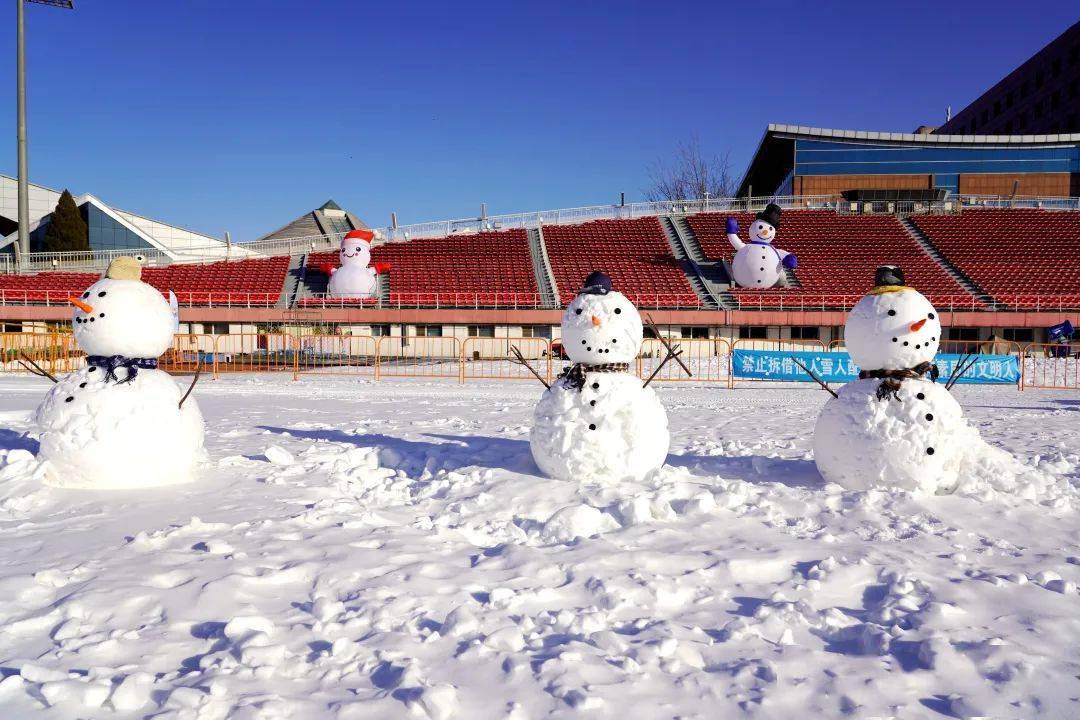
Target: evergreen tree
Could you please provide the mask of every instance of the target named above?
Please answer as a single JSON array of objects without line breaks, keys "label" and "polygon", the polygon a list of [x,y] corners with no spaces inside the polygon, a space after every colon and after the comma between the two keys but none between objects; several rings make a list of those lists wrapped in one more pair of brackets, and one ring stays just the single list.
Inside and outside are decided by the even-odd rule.
[{"label": "evergreen tree", "polygon": [[89,250],[88,227],[72,197],[69,191],[65,189],[61,195],[51,219],[46,229],[44,240],[44,250],[53,252],[66,251]]}]

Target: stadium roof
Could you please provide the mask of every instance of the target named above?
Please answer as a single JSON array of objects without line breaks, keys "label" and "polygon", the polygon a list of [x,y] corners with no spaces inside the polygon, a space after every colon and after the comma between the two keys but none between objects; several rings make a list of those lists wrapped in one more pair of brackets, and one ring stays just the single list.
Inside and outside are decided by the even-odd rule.
[{"label": "stadium roof", "polygon": [[967,148],[1061,146],[1080,144],[1080,133],[1020,135],[945,135],[834,129],[782,124],[770,124],[765,132],[753,157],[739,184],[737,196],[745,196],[752,185],[769,192],[781,183],[793,164],[794,140],[828,140],[905,147],[963,147]]}]

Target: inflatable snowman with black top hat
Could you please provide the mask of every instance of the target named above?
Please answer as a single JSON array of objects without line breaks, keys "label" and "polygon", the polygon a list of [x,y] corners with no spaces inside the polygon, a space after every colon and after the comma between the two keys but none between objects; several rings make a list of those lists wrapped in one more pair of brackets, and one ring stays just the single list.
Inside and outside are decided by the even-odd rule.
[{"label": "inflatable snowman with black top hat", "polygon": [[732,261],[732,273],[737,284],[743,288],[764,289],[774,287],[780,283],[785,274],[784,269],[794,269],[798,266],[796,256],[773,246],[780,223],[781,207],[771,202],[764,210],[756,214],[756,218],[749,228],[749,241],[745,243],[738,236],[738,221],[734,218],[728,218],[726,226],[728,240],[736,251]]},{"label": "inflatable snowman with black top hat", "polygon": [[377,286],[377,275],[390,269],[390,263],[379,263],[371,264],[371,243],[375,237],[375,232],[365,229],[357,229],[347,233],[341,241],[339,251],[340,267],[327,269],[330,274],[328,293],[331,297],[349,299],[367,299],[375,297]]},{"label": "inflatable snowman with black top hat", "polygon": [[143,487],[175,484],[191,480],[203,455],[204,422],[195,399],[188,396],[181,406],[182,391],[169,375],[157,369],[157,358],[172,346],[177,317],[159,291],[141,281],[141,267],[135,258],[123,257],[113,260],[104,276],[76,298],[69,299],[75,307],[73,336],[78,346],[87,356],[87,366],[58,380],[37,410],[34,419],[40,431],[39,459],[46,461],[46,483],[59,487],[101,489]]},{"label": "inflatable snowman with black top hat", "polygon": [[651,387],[643,387],[641,379],[631,371],[643,340],[642,320],[636,308],[625,296],[613,290],[607,274],[594,272],[567,308],[561,322],[562,345],[572,363],[542,396],[535,409],[530,441],[533,457],[542,471],[551,477],[584,482],[612,482],[628,479],[640,479],[664,464],[670,443],[666,411]]},{"label": "inflatable snowman with black top hat", "polygon": [[845,344],[852,360],[860,369],[860,379],[839,388],[838,397],[828,401],[819,415],[814,432],[814,457],[823,478],[849,489],[863,490],[873,487],[892,487],[936,493],[951,491],[957,485],[959,473],[972,448],[984,446],[976,430],[966,422],[961,407],[944,385],[936,384],[937,369],[933,362],[940,344],[941,326],[937,311],[921,293],[905,285],[903,273],[898,267],[883,266],[876,272],[875,287],[852,308],[845,324]]}]

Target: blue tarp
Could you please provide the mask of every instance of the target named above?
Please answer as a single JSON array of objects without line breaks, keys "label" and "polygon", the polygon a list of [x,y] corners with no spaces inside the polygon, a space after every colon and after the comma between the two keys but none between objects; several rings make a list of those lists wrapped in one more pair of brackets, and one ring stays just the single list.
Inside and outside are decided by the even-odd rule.
[{"label": "blue tarp", "polygon": [[[846,352],[784,351],[734,349],[732,361],[732,371],[735,379],[754,379],[784,381],[812,381],[791,358],[796,358],[826,382],[835,383],[846,383],[858,378],[858,369]],[[1016,384],[1020,377],[1020,369],[1016,355],[978,355],[975,365],[958,381],[962,383],[995,384]],[[935,359],[941,374],[939,382],[944,383],[961,358],[960,354],[939,354]]]}]

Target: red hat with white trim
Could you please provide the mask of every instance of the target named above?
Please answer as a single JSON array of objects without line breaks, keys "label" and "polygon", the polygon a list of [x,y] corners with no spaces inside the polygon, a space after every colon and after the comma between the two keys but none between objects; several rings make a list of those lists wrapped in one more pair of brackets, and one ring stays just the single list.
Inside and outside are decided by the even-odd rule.
[{"label": "red hat with white trim", "polygon": [[361,240],[370,244],[376,235],[373,231],[365,229],[357,229],[348,232],[344,237],[343,240]]}]

